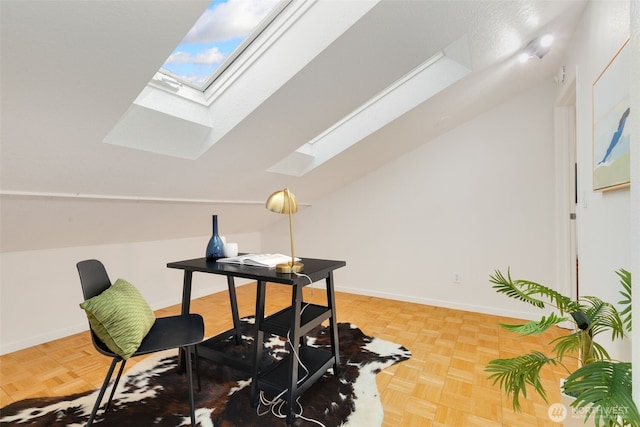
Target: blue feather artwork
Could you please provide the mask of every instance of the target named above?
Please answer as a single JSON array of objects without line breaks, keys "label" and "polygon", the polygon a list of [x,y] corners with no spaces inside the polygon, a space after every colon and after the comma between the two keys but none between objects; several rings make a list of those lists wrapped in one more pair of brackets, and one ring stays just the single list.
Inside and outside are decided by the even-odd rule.
[{"label": "blue feather artwork", "polygon": [[594,143],[594,189],[603,189],[621,185],[630,182],[630,134],[627,119],[631,110],[626,102],[615,108],[598,122],[594,131],[594,139],[601,144]]},{"label": "blue feather artwork", "polygon": [[630,144],[631,138],[628,120],[630,113],[629,86],[629,63],[628,54],[625,50],[626,42],[595,82],[593,88],[593,186],[594,190],[606,190],[626,186],[630,181]]},{"label": "blue feather artwork", "polygon": [[624,112],[622,116],[619,121],[618,128],[614,132],[609,145],[604,156],[598,164],[604,163],[610,158],[613,151],[616,147],[620,141],[625,127],[625,124],[630,112],[630,108],[627,108]]}]

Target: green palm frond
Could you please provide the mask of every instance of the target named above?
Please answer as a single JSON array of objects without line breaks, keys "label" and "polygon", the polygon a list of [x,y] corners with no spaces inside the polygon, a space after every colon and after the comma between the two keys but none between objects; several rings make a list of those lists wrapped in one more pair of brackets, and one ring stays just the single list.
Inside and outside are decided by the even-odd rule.
[{"label": "green palm frond", "polygon": [[606,351],[605,347],[598,343],[594,341],[592,341],[592,356],[593,360],[584,362],[582,363],[589,363],[593,361],[594,360],[600,360],[611,359],[610,354]]},{"label": "green palm frond", "polygon": [[490,282],[494,284],[493,288],[499,293],[503,293],[509,297],[531,304],[539,308],[544,308],[545,305],[544,301],[532,298],[521,290],[512,280],[510,276],[510,269],[507,273],[507,278],[498,270],[496,270],[493,276],[490,276]]},{"label": "green palm frond", "polygon": [[551,344],[555,344],[553,351],[557,356],[557,361],[562,361],[566,354],[573,354],[577,357],[579,356],[582,364],[590,363],[595,360],[609,359],[610,357],[606,349],[601,345],[593,340],[588,331],[577,330],[573,333],[560,336],[551,341]]},{"label": "green palm frond", "polygon": [[584,338],[584,331],[577,331],[570,334],[560,336],[551,341],[551,344],[555,344],[553,351],[557,356],[558,361],[561,361],[566,354],[575,353],[576,357],[579,351],[582,347],[582,343]]},{"label": "green palm frond", "polygon": [[519,397],[527,398],[527,385],[532,386],[537,393],[547,402],[546,393],[540,380],[540,371],[544,366],[557,363],[555,359],[550,359],[540,352],[532,352],[532,353],[512,358],[504,359],[497,359],[493,360],[485,367],[485,371],[492,374],[488,378],[493,380],[494,386],[497,382],[500,387],[508,396],[512,396],[512,404],[514,411],[519,412],[521,409]]},{"label": "green palm frond", "polygon": [[624,325],[619,313],[615,307],[611,304],[603,301],[596,297],[588,296],[580,299],[580,302],[583,306],[583,311],[590,320],[591,324],[591,330],[593,337],[604,331],[610,330],[612,335],[612,340],[624,337]]},{"label": "green palm frond", "polygon": [[632,397],[632,370],[631,363],[617,362],[609,360],[602,360],[582,366],[568,377],[563,387],[565,393],[578,396],[572,406],[575,410],[584,411],[586,420],[593,415],[596,426],[617,426],[630,425],[634,427],[640,427],[640,415]]},{"label": "green palm frond", "polygon": [[631,333],[632,327],[632,296],[631,277],[631,273],[625,269],[621,269],[615,272],[620,278],[620,282],[623,288],[623,290],[619,293],[625,298],[617,303],[625,308],[620,312],[620,316],[623,318],[623,322],[627,331]]},{"label": "green palm frond", "polygon": [[[494,284],[493,288],[499,293],[505,294],[509,297],[525,302],[540,308],[545,308],[547,303],[553,305],[559,310],[561,314],[577,309],[576,303],[569,298],[548,287],[535,282],[524,280],[513,280],[510,275],[510,269],[508,269],[507,278],[497,269],[492,277],[490,275],[490,282]],[[543,297],[547,302],[542,299],[535,297],[538,296]]]},{"label": "green palm frond", "polygon": [[512,325],[510,324],[500,324],[500,326],[509,331],[517,333],[521,335],[530,335],[539,334],[545,331],[550,327],[558,324],[568,319],[563,317],[559,317],[553,312],[547,317],[543,316],[539,321],[532,321],[525,324]]}]

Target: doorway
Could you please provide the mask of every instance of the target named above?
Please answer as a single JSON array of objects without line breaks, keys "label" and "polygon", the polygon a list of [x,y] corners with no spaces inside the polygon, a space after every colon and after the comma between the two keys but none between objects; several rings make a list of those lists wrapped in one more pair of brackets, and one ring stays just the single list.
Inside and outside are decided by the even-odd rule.
[{"label": "doorway", "polygon": [[557,275],[558,291],[575,299],[579,296],[579,258],[577,241],[579,237],[578,232],[577,204],[579,200],[579,193],[577,175],[576,109],[576,98],[575,79],[571,82],[557,82],[564,86],[555,108],[555,144],[556,196],[557,254]]}]

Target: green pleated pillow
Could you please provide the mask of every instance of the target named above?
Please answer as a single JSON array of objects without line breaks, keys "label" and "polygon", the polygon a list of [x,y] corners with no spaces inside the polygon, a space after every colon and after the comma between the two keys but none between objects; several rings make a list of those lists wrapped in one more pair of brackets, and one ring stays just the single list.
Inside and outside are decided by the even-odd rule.
[{"label": "green pleated pillow", "polygon": [[80,307],[85,310],[92,329],[99,338],[115,353],[119,355],[124,359],[128,359],[139,347],[142,341],[155,322],[155,315],[138,290],[125,280],[118,279],[115,283],[100,294],[81,303]]}]

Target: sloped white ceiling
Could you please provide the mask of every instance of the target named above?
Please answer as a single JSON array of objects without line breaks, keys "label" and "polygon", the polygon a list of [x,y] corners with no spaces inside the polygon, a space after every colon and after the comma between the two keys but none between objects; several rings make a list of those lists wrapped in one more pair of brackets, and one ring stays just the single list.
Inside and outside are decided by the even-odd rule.
[{"label": "sloped white ceiling", "polygon": [[[188,160],[106,144],[102,142],[207,5],[209,1],[1,1],[1,100],[1,251],[12,251],[199,236],[209,234],[211,213],[219,213],[222,230],[225,234],[257,231],[280,218],[264,210],[263,203],[272,191],[287,186],[307,205],[513,95],[539,79],[552,78],[562,64],[563,48],[585,3],[581,1],[381,1],[275,91],[197,160]],[[271,173],[266,170],[447,45],[465,35],[469,42],[473,73],[303,177],[290,177]],[[546,57],[523,66],[514,60],[518,50],[543,31],[554,32],[557,42]],[[335,3],[321,1],[324,8]]]}]

